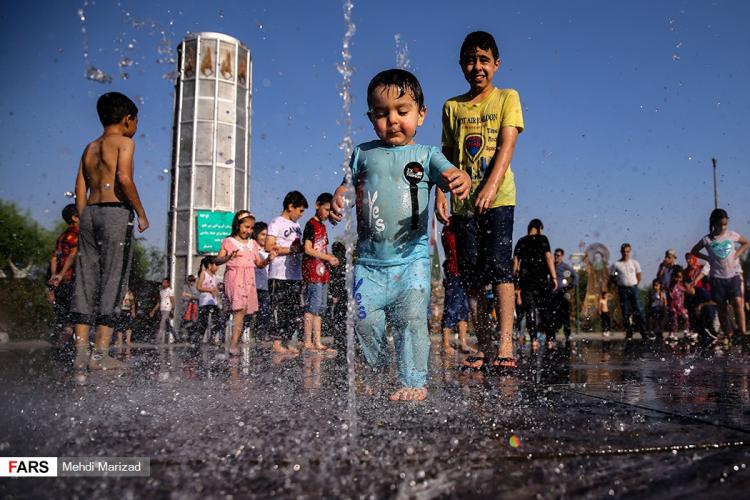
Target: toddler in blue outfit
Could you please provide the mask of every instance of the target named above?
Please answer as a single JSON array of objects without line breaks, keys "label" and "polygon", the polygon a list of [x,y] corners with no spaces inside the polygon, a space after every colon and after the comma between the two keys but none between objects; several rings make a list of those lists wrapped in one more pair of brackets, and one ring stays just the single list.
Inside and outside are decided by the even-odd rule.
[{"label": "toddler in blue outfit", "polygon": [[[391,400],[422,400],[426,398],[427,371],[430,345],[427,314],[430,295],[430,266],[428,246],[428,206],[431,187],[435,184],[463,200],[467,196],[471,183],[467,173],[454,167],[436,147],[415,144],[413,140],[418,127],[423,124],[426,112],[421,86],[415,76],[405,70],[391,69],[377,74],[367,86],[368,116],[379,139],[359,145],[354,149],[350,163],[353,185],[355,190],[358,238],[354,271],[354,295],[358,303],[356,335],[366,361],[374,369],[383,370],[389,362],[385,329],[386,322],[392,326],[401,387],[390,396]],[[335,192],[333,207],[339,213],[345,206],[346,185],[342,184]]]}]

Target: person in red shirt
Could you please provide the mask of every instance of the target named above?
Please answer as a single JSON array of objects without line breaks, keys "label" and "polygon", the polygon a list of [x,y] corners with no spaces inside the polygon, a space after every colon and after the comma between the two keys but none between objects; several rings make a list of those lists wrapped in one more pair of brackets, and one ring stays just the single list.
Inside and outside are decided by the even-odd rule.
[{"label": "person in red shirt", "polygon": [[441,236],[445,257],[443,264],[444,278],[443,283],[445,294],[443,316],[441,324],[443,339],[443,351],[450,356],[456,352],[450,341],[454,329],[458,329],[458,343],[461,353],[470,354],[477,352],[467,344],[468,328],[468,317],[469,311],[467,294],[461,283],[458,264],[458,259],[456,247],[456,231],[453,217],[451,217],[443,228]]},{"label": "person in red shirt", "polygon": [[55,249],[51,256],[49,265],[51,276],[47,282],[51,292],[50,297],[54,306],[55,316],[55,327],[52,332],[54,344],[58,347],[63,347],[70,344],[73,332],[73,325],[70,310],[74,290],[75,262],[78,248],[79,228],[79,219],[75,204],[69,204],[62,209],[62,218],[69,225],[57,239]]},{"label": "person in red shirt", "polygon": [[304,341],[304,349],[316,351],[334,351],[323,344],[321,340],[321,315],[325,312],[327,305],[328,285],[330,281],[330,273],[329,266],[335,267],[339,265],[338,259],[328,252],[328,241],[327,232],[324,222],[329,219],[331,209],[332,193],[323,193],[316,199],[316,213],[306,224],[303,233],[303,242],[304,254],[302,264],[302,273],[305,284]]}]

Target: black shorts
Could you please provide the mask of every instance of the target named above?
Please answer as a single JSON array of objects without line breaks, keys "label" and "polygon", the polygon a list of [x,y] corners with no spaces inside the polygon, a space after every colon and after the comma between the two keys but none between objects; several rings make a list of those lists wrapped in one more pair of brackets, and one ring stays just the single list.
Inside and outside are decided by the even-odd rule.
[{"label": "black shorts", "polygon": [[741,296],[741,280],[739,275],[729,278],[722,278],[714,277],[710,279],[711,287],[711,296],[713,301],[719,303],[726,301],[730,301]]},{"label": "black shorts", "polygon": [[470,217],[454,215],[457,230],[456,241],[459,270],[462,283],[466,289],[482,288],[488,284],[506,284],[513,283],[512,266],[512,257],[513,253],[512,242],[514,210],[514,206],[502,206],[490,209],[486,213]]},{"label": "black shorts", "polygon": [[125,332],[131,328],[132,323],[133,319],[129,311],[121,311],[116,318],[115,324],[114,331],[119,332]]}]

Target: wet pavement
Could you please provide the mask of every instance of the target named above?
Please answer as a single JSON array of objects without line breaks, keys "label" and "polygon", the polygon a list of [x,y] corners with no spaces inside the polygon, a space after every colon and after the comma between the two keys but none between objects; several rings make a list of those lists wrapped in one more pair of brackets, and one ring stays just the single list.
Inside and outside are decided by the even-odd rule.
[{"label": "wet pavement", "polygon": [[294,359],[272,357],[264,343],[246,345],[240,358],[226,359],[216,347],[204,346],[196,357],[184,346],[133,346],[128,361],[130,368],[122,374],[98,372],[77,383],[67,365],[54,359],[42,344],[0,347],[0,454],[4,456],[64,456],[151,457],[150,478],[52,478],[0,479],[1,498],[53,497],[58,498],[318,498],[323,497],[472,498],[671,498],[688,495],[704,498],[743,498],[750,484],[750,356],[737,347],[721,352],[696,353],[691,346],[587,337],[554,349],[531,352],[526,344],[519,349],[520,368],[513,377],[462,373],[456,368],[461,357],[442,355],[437,337],[433,339],[429,396],[425,402],[389,402],[387,396],[395,386],[395,372],[373,384],[358,376],[353,392],[349,388],[345,358],[306,353]]}]

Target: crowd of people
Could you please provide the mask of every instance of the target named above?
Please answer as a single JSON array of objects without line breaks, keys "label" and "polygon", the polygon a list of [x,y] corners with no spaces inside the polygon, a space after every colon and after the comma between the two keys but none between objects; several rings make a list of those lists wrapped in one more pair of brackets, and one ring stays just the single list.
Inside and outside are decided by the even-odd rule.
[{"label": "crowd of people", "polygon": [[[197,346],[205,335],[221,336],[229,317],[232,321],[227,350],[234,357],[246,323],[253,324],[257,336],[271,340],[271,350],[280,357],[296,357],[302,349],[335,354],[336,350],[321,341],[330,294],[335,301],[331,333],[339,342],[347,300],[342,274],[343,248],[329,250],[326,221],[336,222],[356,206],[357,234],[351,294],[355,304],[356,336],[360,354],[373,374],[389,367],[388,330],[393,336],[400,386],[389,396],[393,400],[421,400],[427,397],[429,349],[428,313],[431,293],[428,229],[430,192],[435,185],[435,215],[444,225],[446,303],[443,321],[443,347],[449,354],[459,350],[468,355],[460,364],[464,370],[492,370],[512,375],[517,366],[513,342],[514,316],[524,319],[534,347],[539,348],[537,333],[542,332],[551,348],[560,329],[570,338],[570,293],[579,280],[574,269],[564,262],[564,250],[552,251],[540,219],[529,222],[526,235],[512,246],[516,190],[511,161],[524,121],[518,91],[495,87],[492,80],[500,67],[499,49],[491,34],[479,31],[468,34],[459,51],[460,67],[470,89],[445,101],[442,112],[442,149],[413,142],[427,112],[421,84],[413,74],[400,68],[383,71],[374,76],[367,87],[367,114],[377,138],[354,147],[350,162],[350,176],[331,193],[322,193],[315,201],[315,212],[302,229],[300,222],[309,204],[299,190],[285,194],[280,214],[267,224],[257,221],[247,209],[238,211],[217,255],[203,258],[198,276],[189,278],[182,297],[185,306],[179,315],[188,326],[188,341]],[[49,282],[59,303],[67,296],[75,337],[77,369],[120,369],[123,364],[108,354],[114,327],[127,340],[134,315],[134,297],[126,291],[135,218],[140,232],[150,227],[133,180],[133,139],[138,124],[137,106],[124,95],[110,91],[96,105],[105,132],[85,149],[76,182],[76,207],[64,216],[71,224],[58,242]],[[728,333],[727,306],[733,306],[741,332],[745,332],[738,258],[748,247],[747,239],[727,229],[728,215],[720,210],[711,214],[710,231],[690,252],[710,265],[706,286],[697,286],[702,270],[693,264],[684,270],[666,262],[660,268],[650,312],[655,331],[689,328],[693,303],[693,322],[715,307],[724,330]],[[629,244],[621,245],[622,257],[611,268],[628,338],[632,337],[631,315],[642,336],[651,335],[638,292],[642,273]],[[160,318],[155,342],[165,342],[177,300],[167,278],[148,316]],[[609,324],[609,291],[598,302],[603,324]],[[89,325],[97,326],[93,351],[89,356]],[[468,343],[469,324],[478,341],[475,347]],[[459,339],[454,348],[450,338],[456,329]],[[291,342],[299,333],[303,337],[300,344]]]}]

